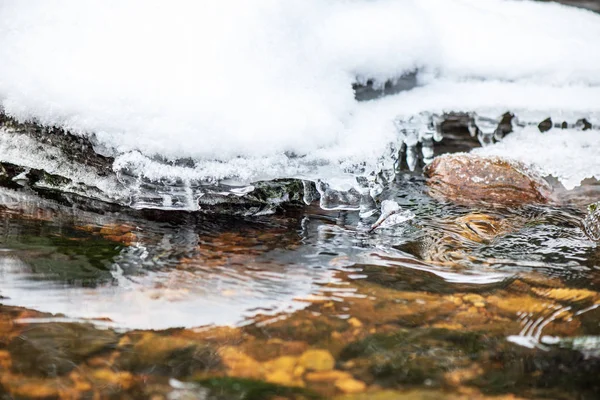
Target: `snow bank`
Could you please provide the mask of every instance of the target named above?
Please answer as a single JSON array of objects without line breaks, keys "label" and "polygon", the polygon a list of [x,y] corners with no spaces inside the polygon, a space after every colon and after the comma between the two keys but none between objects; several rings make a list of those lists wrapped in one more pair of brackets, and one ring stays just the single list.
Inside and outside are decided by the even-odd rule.
[{"label": "snow bank", "polygon": [[561,183],[568,189],[572,189],[577,186],[586,178],[595,178],[600,180],[600,132],[594,131],[552,130],[541,134],[538,129],[533,127],[529,127],[509,136],[501,142],[494,145],[474,150],[476,153],[484,155],[495,155],[512,158],[535,166],[542,175],[550,175],[561,178]]},{"label": "snow bank", "polygon": [[[136,151],[169,159],[189,157],[197,161],[198,175],[246,179],[306,174],[307,165],[373,163],[397,136],[391,121],[398,115],[424,111],[496,108],[501,112],[514,107],[550,110],[570,110],[586,115],[600,113],[600,15],[558,5],[519,1],[485,0],[264,0],[182,1],[170,2],[154,1],[0,0],[0,103],[5,112],[21,120],[34,119],[42,123],[61,126],[79,134],[92,136],[102,150],[115,155]],[[376,101],[361,103],[354,100],[351,83],[373,79],[379,84],[417,70],[420,88]],[[287,162],[284,153],[305,157],[300,161]],[[266,163],[285,159],[265,171]]]}]

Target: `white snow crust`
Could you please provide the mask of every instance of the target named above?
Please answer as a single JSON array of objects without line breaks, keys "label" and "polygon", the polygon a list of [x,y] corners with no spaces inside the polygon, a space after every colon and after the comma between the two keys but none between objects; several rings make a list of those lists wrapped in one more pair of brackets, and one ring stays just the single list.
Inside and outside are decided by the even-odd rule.
[{"label": "white snow crust", "polygon": [[560,181],[566,189],[572,189],[579,185],[585,178],[594,178],[600,181],[600,133],[596,131],[554,130],[542,133],[535,127],[529,127],[509,136],[502,141],[494,145],[477,149],[473,152],[483,155],[494,155],[506,157],[517,160],[533,166],[541,175],[560,177]]},{"label": "white snow crust", "polygon": [[[358,161],[372,166],[397,136],[393,123],[395,117],[423,112],[493,110],[532,109],[554,112],[571,112],[596,119],[600,112],[600,15],[562,5],[510,0],[223,0],[219,1],[91,0],[0,0],[0,105],[4,112],[21,120],[35,120],[43,124],[61,126],[77,134],[88,136],[105,152],[143,167],[147,176],[184,174],[218,179],[236,178],[242,181],[316,174],[309,166],[333,165],[338,171]],[[365,102],[356,102],[351,84],[372,79],[378,85],[417,71],[419,87],[386,98]],[[569,172],[590,153],[570,145],[571,156],[551,168],[571,186],[584,175],[600,175],[598,163],[586,165],[587,174]],[[164,159],[193,158],[197,163],[193,171],[164,168],[141,159],[157,155]],[[545,141],[551,152],[563,152],[562,140]],[[526,160],[544,164],[553,159],[540,156]],[[283,154],[293,154],[303,158],[290,160]]]}]

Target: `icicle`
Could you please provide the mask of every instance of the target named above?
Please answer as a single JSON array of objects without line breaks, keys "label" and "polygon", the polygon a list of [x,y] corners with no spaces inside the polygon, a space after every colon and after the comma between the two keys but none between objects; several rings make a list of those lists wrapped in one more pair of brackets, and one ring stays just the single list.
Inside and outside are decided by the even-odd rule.
[{"label": "icicle", "polygon": [[320,207],[325,210],[343,210],[356,211],[360,210],[360,205],[362,196],[360,192],[353,188],[346,191],[336,190],[330,188],[329,184],[318,179],[316,183],[316,188],[320,196]]},{"label": "icicle", "polygon": [[482,146],[487,146],[493,144],[494,137],[499,129],[500,119],[496,118],[483,117],[473,113],[469,121],[468,126],[469,131],[472,137],[476,136]]},{"label": "icicle", "polygon": [[318,192],[314,182],[310,181],[302,180],[303,186],[303,201],[306,205],[310,205],[311,204],[315,201],[319,199],[320,196]]}]

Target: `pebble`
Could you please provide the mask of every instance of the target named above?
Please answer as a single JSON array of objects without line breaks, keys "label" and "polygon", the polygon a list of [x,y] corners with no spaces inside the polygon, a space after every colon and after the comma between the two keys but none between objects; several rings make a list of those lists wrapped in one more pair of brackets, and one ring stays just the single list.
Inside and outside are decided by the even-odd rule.
[{"label": "pebble", "polygon": [[307,369],[308,370],[317,371],[325,371],[332,370],[335,364],[335,360],[329,351],[315,349],[317,350],[308,350],[303,353],[300,357],[297,364]]}]

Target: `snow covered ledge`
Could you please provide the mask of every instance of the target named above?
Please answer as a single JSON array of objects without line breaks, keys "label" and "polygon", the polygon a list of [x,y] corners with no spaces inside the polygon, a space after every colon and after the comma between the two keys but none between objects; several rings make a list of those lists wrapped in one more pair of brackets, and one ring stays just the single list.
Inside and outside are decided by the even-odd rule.
[{"label": "snow covered ledge", "polygon": [[[121,190],[132,188],[128,176],[140,177],[139,188],[152,190],[167,208],[179,203],[191,207],[199,196],[188,183],[197,179],[246,191],[250,182],[287,178],[328,182],[324,190],[352,188],[358,176],[382,169],[389,170],[395,159],[384,155],[416,143],[411,131],[415,117],[461,111],[478,115],[472,130],[485,143],[490,143],[489,123],[510,110],[523,122],[537,124],[548,117],[556,121],[585,119],[594,126],[600,114],[600,58],[600,15],[555,4],[505,0],[331,1],[310,0],[202,3],[185,1],[172,6],[158,1],[86,2],[67,0],[21,2],[5,0],[0,2],[0,103],[6,113],[20,122],[34,120],[39,125],[60,127],[87,140],[97,153],[114,160],[111,173],[124,179],[92,182],[103,192],[144,207],[144,201]],[[568,139],[573,160],[554,172],[571,185],[577,184],[573,169],[597,177],[597,167],[581,161],[596,142],[561,131],[546,154],[552,162]],[[375,85],[403,76],[415,70],[415,88],[373,101],[356,102],[351,84],[371,79]],[[14,159],[31,157],[31,146],[16,140],[7,141]],[[180,188],[182,201],[147,184],[148,180]],[[67,165],[53,157],[45,158],[55,169]],[[528,142],[532,147],[544,145],[541,135]],[[44,151],[31,162],[43,160]]]}]

